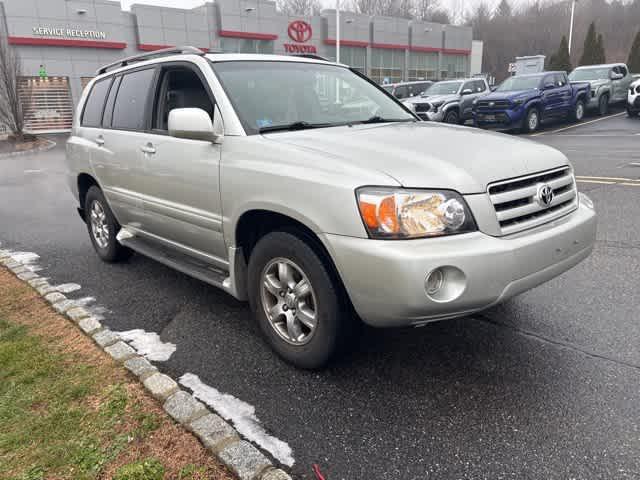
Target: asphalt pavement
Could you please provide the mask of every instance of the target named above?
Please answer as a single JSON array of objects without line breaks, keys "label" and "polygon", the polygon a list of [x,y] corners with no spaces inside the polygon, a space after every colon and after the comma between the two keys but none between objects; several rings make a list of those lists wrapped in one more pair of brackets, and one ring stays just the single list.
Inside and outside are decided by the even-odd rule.
[{"label": "asphalt pavement", "polygon": [[105,323],[115,330],[142,329],[160,334],[163,341],[175,343],[178,349],[169,360],[156,365],[175,379],[190,371],[205,383],[254,406],[256,416],[271,435],[290,445],[296,462],[291,470],[295,478],[314,479],[310,465],[317,463],[327,480],[508,479],[640,479],[640,165],[640,127],[640,120],[619,115],[566,129],[559,124],[531,138],[566,152],[580,177],[579,188],[594,200],[599,216],[598,242],[593,255],[579,266],[546,284],[477,316],[431,324],[419,329],[367,330],[349,355],[322,372],[299,371],[278,359],[262,340],[246,306],[213,288],[136,254],[128,263],[107,266],[96,257],[66,184],[63,142],[50,152],[0,160],[0,240],[3,247],[40,254],[39,264],[52,283],[78,283],[83,288],[68,295],[73,298],[94,297],[90,305],[104,307]]}]

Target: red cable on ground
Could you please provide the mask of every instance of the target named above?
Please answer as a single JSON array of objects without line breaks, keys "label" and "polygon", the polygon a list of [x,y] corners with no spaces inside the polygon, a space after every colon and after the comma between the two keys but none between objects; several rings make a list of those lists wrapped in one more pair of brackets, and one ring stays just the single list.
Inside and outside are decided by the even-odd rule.
[{"label": "red cable on ground", "polygon": [[325,478],[320,471],[319,467],[317,464],[313,464],[312,466],[314,474],[316,475],[316,479],[319,480],[326,480]]}]

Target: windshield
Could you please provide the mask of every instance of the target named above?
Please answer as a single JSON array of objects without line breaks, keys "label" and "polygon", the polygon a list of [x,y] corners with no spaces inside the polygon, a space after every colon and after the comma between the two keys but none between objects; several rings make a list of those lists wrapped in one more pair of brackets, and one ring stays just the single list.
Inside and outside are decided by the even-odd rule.
[{"label": "windshield", "polygon": [[592,68],[588,69],[583,69],[575,70],[569,75],[569,79],[573,81],[585,81],[605,79],[609,79],[609,68]]},{"label": "windshield", "polygon": [[428,87],[427,93],[429,96],[434,95],[438,95],[457,94],[463,82],[439,82],[434,84],[429,88]]},{"label": "windshield", "polygon": [[542,76],[515,76],[507,79],[502,82],[495,91],[516,91],[521,90],[534,89],[539,87]]},{"label": "windshield", "polygon": [[332,65],[296,62],[251,61],[214,62],[213,66],[247,133],[252,134],[296,124],[296,128],[309,128],[342,125],[367,121],[374,118],[378,121],[415,121],[414,117],[375,86],[346,68]]}]

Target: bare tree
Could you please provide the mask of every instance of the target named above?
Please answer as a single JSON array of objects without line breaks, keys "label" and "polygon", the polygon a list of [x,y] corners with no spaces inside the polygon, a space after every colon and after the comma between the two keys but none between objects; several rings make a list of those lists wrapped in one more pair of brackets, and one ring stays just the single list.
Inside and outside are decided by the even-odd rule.
[{"label": "bare tree", "polygon": [[277,0],[277,7],[282,12],[289,15],[299,15],[310,16],[319,14],[321,10],[320,0]]},{"label": "bare tree", "polygon": [[[20,94],[22,71],[22,66],[20,58],[16,50],[12,49],[9,45],[6,37],[2,36],[0,39],[0,123],[4,123],[18,140],[22,140],[24,136],[25,107],[22,100],[31,96],[23,94],[22,99]],[[29,88],[26,85],[22,88]]]}]

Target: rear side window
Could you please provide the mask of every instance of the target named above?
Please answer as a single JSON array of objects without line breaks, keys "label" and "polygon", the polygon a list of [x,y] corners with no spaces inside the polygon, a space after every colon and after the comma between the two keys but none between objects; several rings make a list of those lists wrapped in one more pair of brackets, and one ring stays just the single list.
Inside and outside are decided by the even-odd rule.
[{"label": "rear side window", "polygon": [[148,99],[155,73],[155,69],[145,69],[123,75],[118,91],[113,112],[112,124],[112,128],[128,130],[145,130],[146,108]]},{"label": "rear side window", "polygon": [[105,102],[105,98],[107,95],[112,78],[109,78],[96,82],[93,86],[85,105],[81,123],[81,126],[99,128],[101,124],[103,109]]}]

